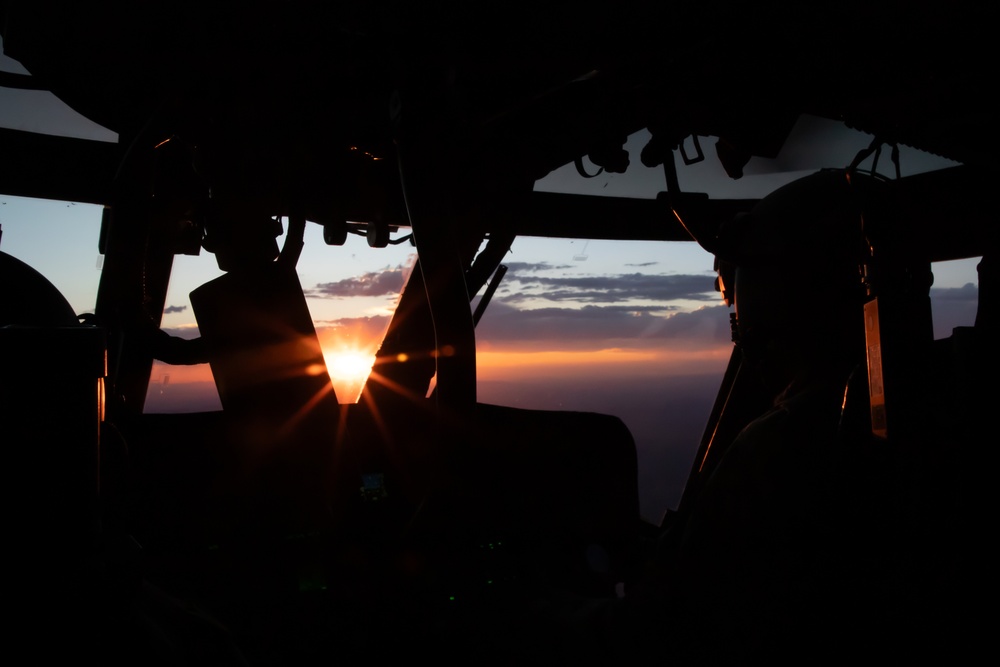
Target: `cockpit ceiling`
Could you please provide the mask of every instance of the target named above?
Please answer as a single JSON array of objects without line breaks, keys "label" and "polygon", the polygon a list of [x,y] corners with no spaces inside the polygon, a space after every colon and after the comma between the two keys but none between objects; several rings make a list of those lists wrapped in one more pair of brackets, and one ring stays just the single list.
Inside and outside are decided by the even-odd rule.
[{"label": "cockpit ceiling", "polygon": [[[751,148],[774,119],[808,111],[968,164],[987,160],[982,138],[992,126],[986,88],[976,75],[988,56],[989,10],[847,1],[819,9],[812,3],[770,3],[734,8],[731,3],[630,0],[601,13],[515,2],[471,10],[465,2],[437,3],[437,9],[395,1],[328,7],[314,3],[276,2],[241,9],[190,2],[159,3],[160,12],[116,11],[101,3],[6,2],[4,48],[79,112],[119,133],[131,134],[162,110],[212,126],[208,131],[250,134],[261,143],[295,144],[302,154],[347,142],[377,152],[392,149],[389,97],[395,89],[409,92],[414,105],[437,113],[449,105],[476,134],[489,128],[499,146],[512,140],[530,172],[554,168],[587,151],[589,142],[657,124],[666,134],[722,136]],[[461,96],[460,106],[443,97]]]},{"label": "cockpit ceiling", "polygon": [[[311,3],[285,2],[238,10],[189,2],[160,3],[159,13],[114,11],[101,3],[0,2],[4,51],[29,69],[32,86],[50,89],[76,110],[122,136],[119,146],[0,130],[5,156],[0,166],[2,188],[13,194],[106,203],[130,141],[179,134],[192,142],[209,145],[262,183],[258,196],[274,212],[287,205],[289,189],[311,220],[369,220],[376,215],[389,224],[407,224],[396,160],[397,144],[419,134],[424,152],[446,144],[464,188],[494,213],[484,226],[515,226],[518,234],[588,238],[686,239],[664,202],[528,193],[531,183],[564,164],[620,142],[642,127],[669,147],[690,134],[719,137],[738,153],[768,156],[778,152],[797,114],[807,112],[965,164],[959,174],[912,181],[933,185],[938,199],[913,208],[910,220],[935,260],[966,256],[985,232],[990,175],[994,173],[990,90],[976,77],[991,40],[984,34],[994,22],[972,10],[846,1],[821,13],[811,2],[790,9],[785,2],[734,8],[728,3],[633,0],[616,4],[613,13],[583,13],[518,2],[472,11],[463,3],[445,3],[436,10],[396,1],[329,9]],[[716,225],[753,204],[743,201],[701,201],[689,214]],[[378,211],[357,196],[361,174],[377,187]],[[396,117],[390,101],[397,90],[403,92]]]}]

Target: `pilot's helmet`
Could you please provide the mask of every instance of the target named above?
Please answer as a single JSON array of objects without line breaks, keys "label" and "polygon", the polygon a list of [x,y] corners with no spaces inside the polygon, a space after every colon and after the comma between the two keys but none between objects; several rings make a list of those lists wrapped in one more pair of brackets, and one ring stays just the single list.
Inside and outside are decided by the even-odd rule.
[{"label": "pilot's helmet", "polygon": [[738,337],[745,348],[762,345],[763,338],[773,344],[797,345],[804,341],[827,343],[841,341],[863,323],[861,308],[865,298],[863,268],[867,251],[866,231],[867,207],[882,185],[870,177],[843,170],[824,170],[785,185],[764,198],[748,214],[740,216],[723,228],[718,240],[717,254],[723,271],[722,281],[730,298],[735,296],[738,324]]},{"label": "pilot's helmet", "polygon": [[278,247],[276,239],[282,232],[282,223],[264,212],[252,199],[213,199],[206,225],[206,232],[202,244],[205,249],[215,254],[220,268],[225,271],[257,267],[271,263],[278,255]]}]

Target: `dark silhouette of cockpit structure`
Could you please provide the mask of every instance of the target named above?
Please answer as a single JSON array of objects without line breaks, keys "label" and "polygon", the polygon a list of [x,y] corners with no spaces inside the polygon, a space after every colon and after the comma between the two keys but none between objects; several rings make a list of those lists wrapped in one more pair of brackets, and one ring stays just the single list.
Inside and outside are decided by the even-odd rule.
[{"label": "dark silhouette of cockpit structure", "polygon": [[[687,661],[751,660],[772,649],[815,651],[836,637],[838,659],[863,649],[906,656],[961,651],[977,631],[963,591],[979,587],[990,499],[982,465],[995,370],[985,364],[996,328],[994,220],[986,218],[996,174],[990,94],[977,72],[989,56],[986,10],[849,3],[833,8],[622,2],[608,15],[514,3],[476,13],[457,2],[433,10],[395,1],[329,10],[305,2],[244,9],[172,2],[152,17],[86,3],[0,3],[4,49],[32,75],[1,74],[0,86],[49,89],[82,114],[119,133],[117,145],[1,130],[0,188],[11,194],[105,204],[100,250],[105,257],[95,314],[82,325],[46,279],[3,255],[1,428],[17,478],[10,540],[23,576],[17,593],[44,622],[25,621],[24,630],[54,640],[71,630],[108,659],[169,654],[221,663],[286,664],[345,654],[362,659],[376,645],[427,656],[451,646],[455,659],[524,660],[537,640],[547,656],[588,647],[628,654],[627,636],[648,649],[660,619],[676,624],[666,634]],[[725,228],[757,200],[720,200],[679,189],[675,156],[685,137],[716,137],[715,156],[734,179],[753,157],[776,157],[801,113],[838,120],[872,135],[872,151],[904,144],[955,160],[953,168],[847,189],[860,221],[856,262],[869,294],[857,320],[867,335],[860,368],[845,384],[835,442],[842,444],[840,505],[824,509],[836,545],[815,556],[850,563],[836,572],[857,596],[857,609],[819,610],[828,601],[805,597],[803,617],[823,621],[784,645],[771,635],[746,654],[708,626],[721,617],[685,588],[667,615],[630,608],[632,632],[608,625],[605,645],[559,613],[534,613],[532,602],[558,589],[596,600],[662,586],[645,563],[667,561],[727,448],[768,406],[736,346],[679,508],[660,536],[639,521],[632,436],[619,420],[605,415],[514,410],[477,403],[474,296],[493,285],[503,256],[516,236],[696,241],[726,260],[741,256],[747,242]],[[411,233],[419,258],[379,352],[380,382],[369,382],[358,405],[338,405],[294,269],[302,228],[319,224],[331,246],[358,232],[377,248]],[[611,173],[627,170],[626,136],[645,127],[652,137],[638,159],[664,170],[664,191],[653,201],[533,192],[535,180],[583,157]],[[149,416],[142,408],[153,360],[211,363],[224,409],[218,413]],[[930,262],[982,256],[977,325],[935,342],[929,324]],[[191,294],[202,340],[174,341],[158,330],[173,256],[213,251],[226,274]],[[161,591],[200,599],[222,622],[185,608]],[[824,329],[824,303],[814,303],[801,314]],[[274,242],[277,217],[290,220],[283,248]],[[782,263],[780,238],[768,250]]]}]

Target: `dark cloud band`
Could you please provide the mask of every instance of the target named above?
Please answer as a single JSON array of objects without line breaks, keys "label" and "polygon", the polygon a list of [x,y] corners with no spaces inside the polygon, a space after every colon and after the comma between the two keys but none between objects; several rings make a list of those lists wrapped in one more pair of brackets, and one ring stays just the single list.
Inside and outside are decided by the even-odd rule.
[{"label": "dark cloud band", "polygon": [[307,296],[322,298],[339,298],[365,296],[371,297],[384,296],[397,296],[403,288],[403,267],[398,266],[378,272],[369,272],[357,277],[345,279],[334,282],[317,284],[313,289],[307,291]]},{"label": "dark cloud band", "polygon": [[544,299],[552,301],[574,301],[592,303],[619,303],[627,300],[660,301],[666,302],[683,299],[708,302],[720,299],[714,289],[714,278],[704,275],[677,274],[673,275],[659,275],[638,273],[604,276],[580,276],[560,277],[511,275],[504,290],[510,301],[522,301],[526,299]]}]

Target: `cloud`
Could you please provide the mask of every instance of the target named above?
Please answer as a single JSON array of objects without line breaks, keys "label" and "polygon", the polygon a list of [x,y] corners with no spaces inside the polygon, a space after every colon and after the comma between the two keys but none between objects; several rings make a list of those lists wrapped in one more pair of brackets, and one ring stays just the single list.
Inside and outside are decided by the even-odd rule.
[{"label": "cloud", "polygon": [[931,299],[937,301],[964,301],[978,303],[979,293],[977,286],[972,283],[966,283],[964,286],[956,288],[931,288],[930,293]]},{"label": "cloud", "polygon": [[179,313],[184,312],[189,306],[185,305],[178,306],[171,305],[164,308],[164,314],[168,314]]},{"label": "cloud", "polygon": [[[714,290],[713,278],[703,275],[678,274],[672,275],[659,275],[639,273],[616,275],[555,277],[514,275],[501,293],[508,294],[507,301],[518,302],[530,299],[543,299],[553,301],[573,301],[593,303],[619,303],[630,299],[662,301],[666,302],[682,299],[711,302],[719,299]],[[510,283],[517,283],[521,288],[516,287]]]},{"label": "cloud", "polygon": [[[709,275],[627,273],[607,275],[547,275],[548,272],[568,268],[548,262],[511,262],[501,297],[491,304],[477,330],[477,340],[495,349],[526,350],[591,350],[612,347],[680,347],[684,349],[701,349],[730,344],[728,309],[718,305],[719,299]],[[404,269],[398,266],[348,279],[316,285],[308,296],[334,298],[357,296],[396,296],[403,287]],[[338,344],[365,343],[373,339],[380,341],[388,322],[388,317],[360,317],[317,322],[317,332],[322,340]],[[677,300],[702,301],[706,306],[692,312],[683,312]],[[527,302],[548,307],[524,308]]]},{"label": "cloud", "polygon": [[730,341],[729,309],[723,306],[709,306],[690,312],[667,312],[670,308],[588,305],[581,308],[559,308],[555,307],[521,310],[505,303],[493,303],[486,312],[477,330],[477,340],[486,343],[496,343],[505,347],[548,349],[595,349],[611,346],[645,346],[660,341],[699,347],[710,347]]},{"label": "cloud", "polygon": [[199,330],[196,325],[188,325],[174,328],[164,328],[161,330],[173,337],[191,340],[199,337]]},{"label": "cloud", "polygon": [[934,337],[938,339],[950,336],[954,327],[965,326],[971,326],[975,323],[979,299],[979,289],[971,283],[967,283],[963,287],[953,288],[934,288],[930,289],[930,295],[934,326]]},{"label": "cloud", "polygon": [[[723,306],[708,306],[689,312],[676,311],[674,306],[587,305],[581,308],[565,308],[553,307],[523,310],[507,303],[493,302],[475,331],[478,344],[492,349],[529,350],[591,350],[612,347],[662,347],[693,349],[711,348],[730,344],[729,309]],[[389,322],[389,316],[374,316],[337,319],[317,323],[317,333],[324,344],[369,346],[380,343]]]},{"label": "cloud", "polygon": [[556,265],[545,262],[534,263],[520,262],[503,262],[508,270],[508,275],[511,279],[515,274],[522,273],[526,273],[551,270],[562,270],[574,268],[572,265]]},{"label": "cloud", "polygon": [[635,267],[639,268],[651,266],[655,265],[660,263],[657,261],[647,261],[649,262],[635,263],[626,263],[625,266]]},{"label": "cloud", "polygon": [[359,276],[329,283],[319,283],[313,288],[306,291],[306,296],[324,298],[341,298],[363,296],[397,296],[402,290],[404,283],[404,269],[401,265],[376,272],[369,272]]}]

